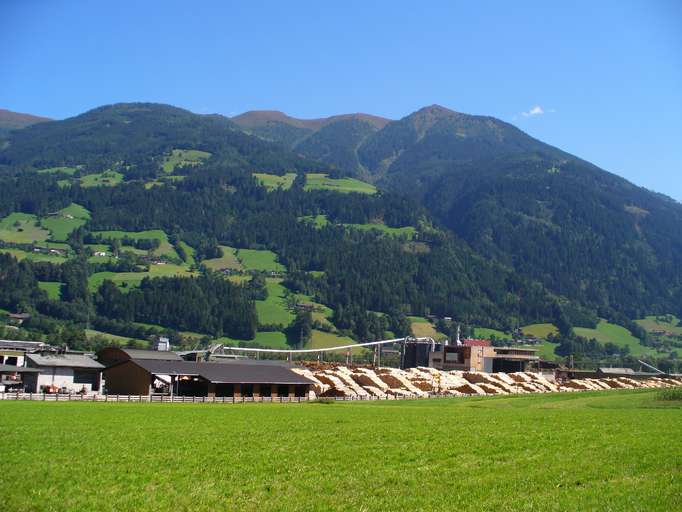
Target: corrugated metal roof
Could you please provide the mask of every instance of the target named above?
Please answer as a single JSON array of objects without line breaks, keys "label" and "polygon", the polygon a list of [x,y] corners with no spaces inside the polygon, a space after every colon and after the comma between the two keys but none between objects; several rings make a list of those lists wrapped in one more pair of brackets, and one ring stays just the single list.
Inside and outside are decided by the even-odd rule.
[{"label": "corrugated metal roof", "polygon": [[62,367],[83,368],[102,369],[105,367],[90,357],[84,355],[74,354],[47,354],[43,355],[39,354],[27,354],[26,358],[36,366],[43,367]]},{"label": "corrugated metal roof", "polygon": [[208,362],[170,361],[135,359],[130,361],[152,374],[181,376],[179,375],[199,376],[213,383],[242,384],[300,384],[305,385],[314,383],[308,379],[292,371],[290,366],[277,362],[255,361],[227,361],[218,363]]}]

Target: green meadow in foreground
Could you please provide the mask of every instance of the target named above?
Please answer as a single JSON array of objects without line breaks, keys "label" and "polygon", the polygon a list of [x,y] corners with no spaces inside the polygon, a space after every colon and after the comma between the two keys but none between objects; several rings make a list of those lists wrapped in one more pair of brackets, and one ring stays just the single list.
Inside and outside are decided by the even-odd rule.
[{"label": "green meadow in foreground", "polygon": [[679,430],[682,419],[682,400],[659,400],[655,391],[615,391],[525,396],[382,402],[229,405],[0,402],[3,431],[0,453],[6,471],[0,472],[0,489],[4,511],[35,510],[196,510],[377,510],[557,510],[679,510],[682,505],[682,447]]}]

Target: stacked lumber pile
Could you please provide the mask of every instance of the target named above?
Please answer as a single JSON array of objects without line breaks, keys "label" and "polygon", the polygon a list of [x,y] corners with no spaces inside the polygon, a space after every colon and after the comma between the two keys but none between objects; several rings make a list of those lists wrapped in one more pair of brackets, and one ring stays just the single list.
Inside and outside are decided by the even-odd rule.
[{"label": "stacked lumber pile", "polygon": [[450,395],[454,396],[471,395],[498,395],[619,389],[656,388],[675,386],[682,386],[682,377],[656,377],[640,380],[623,377],[597,379],[591,378],[570,380],[562,383],[554,382],[541,374],[528,372],[506,373],[489,373],[453,371],[448,372],[422,367],[403,370],[392,368],[374,368],[362,367],[350,368],[338,365],[321,365],[319,363],[305,368],[297,368],[293,371],[314,381],[313,392],[320,397],[342,397],[364,399],[371,398],[426,397],[432,395]]}]

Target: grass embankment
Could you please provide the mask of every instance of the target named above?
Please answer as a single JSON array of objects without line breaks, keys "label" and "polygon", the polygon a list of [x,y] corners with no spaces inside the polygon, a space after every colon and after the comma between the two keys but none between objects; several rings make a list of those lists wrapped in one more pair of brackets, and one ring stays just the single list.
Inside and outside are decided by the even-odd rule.
[{"label": "grass embankment", "polygon": [[449,510],[678,510],[680,503],[682,446],[678,427],[682,419],[682,403],[655,400],[656,392],[613,391],[609,392],[470,399],[286,405],[274,404],[229,405],[0,402],[3,430],[0,457],[13,470],[0,473],[3,510],[123,510],[156,511],[163,509],[204,511],[219,510]]}]

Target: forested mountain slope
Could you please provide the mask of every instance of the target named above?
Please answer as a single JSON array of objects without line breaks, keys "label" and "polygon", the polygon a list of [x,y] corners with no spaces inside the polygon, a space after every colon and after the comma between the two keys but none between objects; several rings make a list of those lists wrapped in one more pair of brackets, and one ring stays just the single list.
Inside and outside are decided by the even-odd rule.
[{"label": "forested mountain slope", "polygon": [[[303,345],[324,338],[365,340],[410,333],[409,315],[451,317],[460,322],[508,331],[524,324],[552,322],[566,335],[572,326],[595,327],[598,316],[626,325],[648,314],[682,313],[682,207],[671,199],[639,188],[588,163],[534,139],[509,124],[487,117],[467,116],[434,105],[393,123],[361,114],[304,122],[276,113],[250,114],[231,120],[218,115],[204,116],[166,105],[134,103],[105,106],[70,119],[37,124],[9,134],[0,152],[0,252],[7,254],[0,262],[0,309],[35,311],[37,329],[63,337],[63,325],[137,337],[156,327],[249,343]],[[373,181],[380,190],[354,180],[353,176]]]},{"label": "forested mountain slope", "polygon": [[30,125],[42,122],[49,121],[50,119],[44,117],[15,112],[0,108],[0,137],[4,136],[10,131],[23,128]]},{"label": "forested mountain slope", "polygon": [[596,309],[615,309],[636,318],[647,310],[678,310],[682,305],[682,205],[667,197],[645,190],[576,157],[535,139],[509,124],[490,117],[466,115],[433,104],[379,129],[339,124],[328,126],[329,137],[321,130],[294,146],[294,150],[338,167],[341,172],[362,177],[421,203],[441,222],[467,241],[481,254],[511,266],[531,279],[539,281],[555,293],[566,296]]}]

